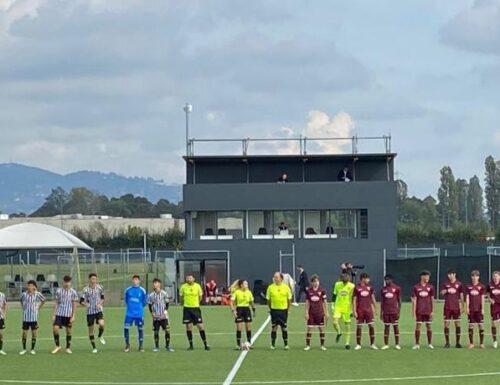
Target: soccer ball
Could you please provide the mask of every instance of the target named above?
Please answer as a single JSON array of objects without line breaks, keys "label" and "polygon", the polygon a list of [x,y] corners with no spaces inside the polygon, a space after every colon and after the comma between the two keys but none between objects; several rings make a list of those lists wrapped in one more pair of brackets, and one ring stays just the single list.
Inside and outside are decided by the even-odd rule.
[{"label": "soccer ball", "polygon": [[246,351],[250,350],[251,345],[247,340],[245,343],[244,341],[241,345],[241,349]]}]

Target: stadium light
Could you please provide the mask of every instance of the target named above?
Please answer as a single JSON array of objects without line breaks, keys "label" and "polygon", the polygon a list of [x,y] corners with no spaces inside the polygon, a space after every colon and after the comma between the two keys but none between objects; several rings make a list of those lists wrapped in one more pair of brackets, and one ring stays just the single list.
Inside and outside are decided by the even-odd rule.
[{"label": "stadium light", "polygon": [[189,141],[189,115],[192,111],[193,110],[193,106],[190,104],[186,102],[183,109],[184,109],[186,116],[185,124],[186,140],[186,156],[190,155],[189,154],[189,146],[190,148]]}]

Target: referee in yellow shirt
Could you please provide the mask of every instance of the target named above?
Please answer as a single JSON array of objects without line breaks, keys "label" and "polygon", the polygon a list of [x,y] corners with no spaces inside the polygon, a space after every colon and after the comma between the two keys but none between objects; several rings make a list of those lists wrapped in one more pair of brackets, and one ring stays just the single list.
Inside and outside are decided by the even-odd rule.
[{"label": "referee in yellow shirt", "polygon": [[290,306],[292,297],[292,293],[288,285],[283,284],[283,274],[277,271],[273,276],[273,284],[268,286],[266,296],[267,301],[270,311],[272,327],[271,336],[271,351],[276,349],[275,345],[278,326],[281,328],[285,351],[289,349],[288,342],[287,322],[288,316],[288,310]]},{"label": "referee in yellow shirt", "polygon": [[245,324],[246,334],[247,339],[251,349],[252,327],[252,311],[255,316],[255,311],[254,298],[252,293],[249,289],[247,280],[238,280],[234,291],[231,296],[231,307],[234,317],[235,315],[236,331],[236,339],[237,343],[236,348],[237,350],[241,349],[241,341],[243,324]]},{"label": "referee in yellow shirt", "polygon": [[195,282],[195,277],[191,274],[187,274],[185,283],[179,288],[181,304],[183,304],[183,322],[186,326],[186,332],[189,344],[188,350],[193,350],[193,335],[192,333],[193,325],[197,326],[206,351],[210,350],[210,347],[208,346],[200,307],[200,303],[203,296],[203,291],[201,286]]}]

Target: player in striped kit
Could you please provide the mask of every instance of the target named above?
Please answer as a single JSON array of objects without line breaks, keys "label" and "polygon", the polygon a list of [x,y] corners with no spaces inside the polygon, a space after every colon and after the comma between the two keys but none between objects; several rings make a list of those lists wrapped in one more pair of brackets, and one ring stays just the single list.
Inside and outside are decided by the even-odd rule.
[{"label": "player in striped kit", "polygon": [[6,355],[6,354],[3,349],[3,330],[5,327],[5,319],[7,308],[7,304],[5,295],[1,292],[0,293],[0,355]]},{"label": "player in striped kit", "polygon": [[52,354],[58,353],[61,349],[59,332],[61,327],[66,327],[66,354],[72,354],[71,347],[71,336],[72,326],[75,316],[76,304],[79,298],[77,292],[71,287],[72,279],[70,276],[64,276],[63,281],[63,287],[58,289],[56,292],[56,299],[54,307],[53,320],[53,335],[55,344],[55,348],[53,349]]},{"label": "player in striped kit", "polygon": [[33,280],[27,281],[27,289],[21,296],[21,303],[23,311],[22,334],[22,349],[19,354],[24,356],[28,350],[26,350],[27,334],[30,328],[32,337],[31,342],[31,349],[30,353],[35,356],[36,352],[35,350],[37,334],[39,309],[45,304],[45,298],[41,293],[37,291],[37,283]]},{"label": "player in striped kit", "polygon": [[94,272],[89,275],[89,281],[88,285],[84,287],[80,299],[80,305],[87,307],[87,322],[89,339],[93,349],[91,353],[96,353],[98,352],[96,347],[94,331],[94,325],[98,324],[98,337],[101,344],[105,346],[106,342],[103,337],[104,329],[103,304],[104,304],[104,290],[98,283],[97,276]]},{"label": "player in striped kit", "polygon": [[165,334],[165,347],[168,352],[173,352],[173,350],[170,346],[170,330],[168,314],[168,310],[169,302],[167,293],[161,289],[162,281],[156,277],[153,281],[153,286],[154,290],[148,295],[148,306],[153,319],[154,342],[155,346],[153,350],[155,352],[159,352],[159,333],[161,327]]}]

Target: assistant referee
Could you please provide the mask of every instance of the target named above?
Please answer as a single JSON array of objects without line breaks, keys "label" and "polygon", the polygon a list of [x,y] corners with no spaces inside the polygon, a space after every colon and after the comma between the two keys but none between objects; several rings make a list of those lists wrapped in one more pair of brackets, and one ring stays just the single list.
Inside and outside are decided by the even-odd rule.
[{"label": "assistant referee", "polygon": [[287,322],[288,316],[288,310],[290,306],[292,297],[292,293],[288,285],[283,284],[283,274],[277,271],[273,276],[273,284],[268,286],[266,296],[267,301],[270,311],[272,327],[271,336],[271,350],[276,350],[275,344],[277,336],[278,325],[281,328],[285,351],[289,349],[288,342]]}]

